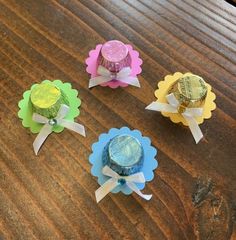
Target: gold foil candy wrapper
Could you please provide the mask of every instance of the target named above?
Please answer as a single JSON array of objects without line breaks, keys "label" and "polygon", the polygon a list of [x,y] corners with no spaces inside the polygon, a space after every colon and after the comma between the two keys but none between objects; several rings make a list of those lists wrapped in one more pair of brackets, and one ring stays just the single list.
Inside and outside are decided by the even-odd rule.
[{"label": "gold foil candy wrapper", "polygon": [[60,108],[61,104],[64,104],[69,106],[69,102],[64,92],[52,83],[43,83],[39,84],[33,88],[30,97],[30,104],[32,105],[32,109],[34,113],[37,113],[50,119],[55,118]]},{"label": "gold foil candy wrapper", "polygon": [[185,109],[186,107],[191,108],[195,108],[200,107],[203,105],[207,95],[207,87],[205,81],[200,76],[194,75],[190,75],[188,76],[184,76],[178,79],[170,88],[168,92],[168,94],[173,93],[178,101],[180,102],[179,112],[182,113]]}]

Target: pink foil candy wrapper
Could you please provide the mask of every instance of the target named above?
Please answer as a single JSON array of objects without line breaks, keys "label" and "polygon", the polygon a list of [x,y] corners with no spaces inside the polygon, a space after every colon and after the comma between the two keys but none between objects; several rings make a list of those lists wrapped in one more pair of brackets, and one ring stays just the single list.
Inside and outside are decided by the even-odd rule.
[{"label": "pink foil candy wrapper", "polygon": [[[139,53],[133,49],[131,45],[122,43],[122,42],[115,40],[111,40],[113,41],[109,41],[102,45],[102,44],[97,45],[95,49],[94,49],[89,52],[89,56],[86,60],[87,67],[86,70],[91,76],[93,78],[99,76],[97,71],[99,65],[103,66],[111,72],[116,73],[127,67],[131,69],[130,77],[135,77],[142,72],[141,65],[142,61],[139,57]],[[100,86],[108,86],[112,88],[125,87],[130,84],[114,79],[113,80],[100,84]]]},{"label": "pink foil candy wrapper", "polygon": [[131,58],[130,56],[128,47],[123,43],[117,40],[107,41],[102,47],[98,58],[98,64],[103,66],[110,71],[115,73],[120,71],[122,68],[127,67],[131,67]]}]

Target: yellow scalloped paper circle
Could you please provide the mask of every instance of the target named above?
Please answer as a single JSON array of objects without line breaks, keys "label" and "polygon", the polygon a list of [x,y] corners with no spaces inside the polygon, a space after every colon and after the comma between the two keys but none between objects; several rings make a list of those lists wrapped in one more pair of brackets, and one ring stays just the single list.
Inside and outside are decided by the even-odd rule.
[{"label": "yellow scalloped paper circle", "polygon": [[[184,76],[188,76],[193,74],[189,72],[184,74],[179,72],[177,72],[172,75],[169,75],[165,76],[164,81],[160,81],[158,84],[158,88],[155,92],[155,96],[156,96],[158,102],[167,103],[165,95],[166,96],[168,92],[170,86],[181,77]],[[216,107],[216,103],[215,105],[214,101],[216,98],[215,94],[212,91],[212,87],[208,84],[206,84],[208,89],[208,91],[203,109],[203,113],[201,117],[197,117],[195,118],[198,124],[202,124],[204,121],[204,119],[210,119],[212,115],[211,111],[213,111]],[[181,122],[183,125],[188,126],[187,122],[186,121],[181,114],[177,113],[173,113],[161,112],[162,115],[170,118],[172,122],[177,123]]]}]

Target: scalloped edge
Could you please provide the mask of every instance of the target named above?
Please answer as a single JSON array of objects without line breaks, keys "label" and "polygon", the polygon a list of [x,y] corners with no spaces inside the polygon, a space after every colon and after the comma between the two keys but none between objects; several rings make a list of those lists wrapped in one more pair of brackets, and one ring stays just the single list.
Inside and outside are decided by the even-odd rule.
[{"label": "scalloped edge", "polygon": [[[158,166],[158,162],[156,158],[157,154],[157,149],[151,145],[151,141],[150,138],[142,136],[142,133],[137,129],[132,130],[127,127],[123,127],[119,129],[117,128],[112,128],[106,133],[99,134],[98,141],[92,144],[91,148],[92,152],[89,156],[89,161],[92,166],[90,171],[93,176],[97,178],[97,181],[100,186],[106,182],[110,178],[105,176],[101,173],[102,165],[102,152],[104,147],[110,139],[118,134],[127,133],[139,139],[146,153],[146,161],[142,170],[145,176],[146,182],[142,184],[136,184],[140,190],[144,189],[145,183],[153,180],[154,176],[154,171]],[[126,195],[130,195],[133,191],[126,186],[118,186],[111,192],[114,193],[122,192]]]},{"label": "scalloped edge", "polygon": [[[61,80],[57,79],[52,81],[48,80],[43,80],[41,83],[48,82],[51,82],[64,91],[64,92],[68,97],[70,104],[70,110],[68,114],[65,119],[67,119],[73,121],[78,116],[79,116],[80,112],[79,108],[81,104],[81,100],[78,96],[78,91],[75,89],[73,89],[71,83],[65,82],[64,84]],[[30,94],[33,88],[40,83],[38,83],[36,83],[31,86],[29,90],[27,90],[23,93],[23,97],[18,103],[19,110],[18,112],[18,116],[22,121],[22,126],[26,128],[30,128],[31,133],[39,133],[43,125],[32,121],[32,120],[27,119],[30,115],[32,116],[31,110],[28,106]],[[59,133],[63,131],[64,127],[59,126],[55,126],[54,128],[53,126],[53,132]]]},{"label": "scalloped edge", "polygon": [[[172,75],[166,75],[164,79],[158,83],[158,88],[155,90],[154,95],[155,95],[157,99],[156,101],[165,103],[167,102],[165,98],[167,92],[170,86],[181,77],[184,76],[193,74],[189,72],[185,73],[177,72]],[[212,86],[207,83],[206,83],[208,90],[207,96],[203,108],[203,113],[201,117],[199,117],[195,118],[198,124],[202,124],[204,121],[204,119],[210,119],[212,115],[212,111],[216,109],[216,105],[214,101],[216,99],[216,95],[212,92]],[[177,114],[171,113],[161,112],[161,114],[165,117],[169,117],[172,122],[177,123],[181,123],[185,126],[188,126],[188,124],[181,114]]]},{"label": "scalloped edge", "polygon": [[[102,46],[102,44],[97,44],[99,45],[96,45],[95,49],[90,50],[88,58],[85,60],[86,66],[87,64],[86,70],[90,75],[90,77],[94,77],[97,76],[95,68],[95,63],[97,66],[97,61],[98,55]],[[139,58],[139,52],[133,49],[132,45],[128,44],[125,45],[129,48],[129,52],[131,56],[132,61],[131,66],[132,71],[131,76],[136,76],[142,72],[142,70],[141,66],[143,62],[141,58]],[[120,87],[126,87],[129,85],[116,80],[115,81],[113,80],[107,83],[101,84],[100,85],[100,86],[105,87],[107,86],[114,89]]]}]

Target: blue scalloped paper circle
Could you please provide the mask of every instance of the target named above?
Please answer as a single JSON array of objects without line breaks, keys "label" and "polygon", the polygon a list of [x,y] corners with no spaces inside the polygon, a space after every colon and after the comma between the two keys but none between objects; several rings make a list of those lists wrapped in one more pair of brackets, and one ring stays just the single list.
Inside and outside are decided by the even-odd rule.
[{"label": "blue scalloped paper circle", "polygon": [[[98,141],[92,145],[92,153],[89,157],[89,161],[92,165],[91,171],[92,175],[98,178],[98,183],[101,185],[105,183],[109,178],[109,177],[103,175],[102,172],[103,165],[102,162],[102,153],[104,148],[108,141],[114,137],[119,134],[128,134],[138,139],[143,147],[144,153],[144,162],[143,166],[141,170],[143,173],[147,182],[151,181],[154,177],[153,170],[158,167],[158,163],[155,157],[158,151],[153,147],[151,145],[151,140],[147,137],[143,137],[140,131],[136,130],[131,130],[127,127],[123,127],[120,129],[114,128],[110,129],[108,133],[104,133],[100,135]],[[132,193],[132,189],[128,188],[126,184],[122,185],[118,185],[112,192],[113,193],[123,192],[124,194],[128,195]],[[137,187],[141,190],[145,187],[145,183],[136,183]]]}]

